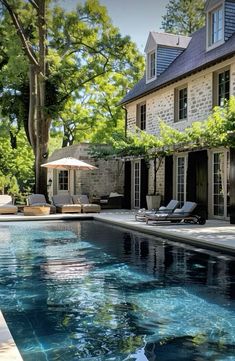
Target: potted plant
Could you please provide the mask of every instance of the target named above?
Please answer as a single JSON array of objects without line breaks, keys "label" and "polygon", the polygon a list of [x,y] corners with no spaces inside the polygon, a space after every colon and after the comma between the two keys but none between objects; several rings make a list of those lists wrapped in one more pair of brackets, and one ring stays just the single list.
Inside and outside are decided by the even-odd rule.
[{"label": "potted plant", "polygon": [[[153,192],[152,194],[148,194],[146,195],[147,209],[149,210],[154,209],[158,209],[160,206],[161,201],[161,197],[160,193],[158,193],[156,189],[157,187],[157,182],[156,180],[157,176],[157,172],[159,169],[162,163],[163,157],[158,155],[159,156],[155,155],[153,161],[154,159],[154,179],[153,188]],[[158,166],[157,163],[157,158],[158,160]]]}]

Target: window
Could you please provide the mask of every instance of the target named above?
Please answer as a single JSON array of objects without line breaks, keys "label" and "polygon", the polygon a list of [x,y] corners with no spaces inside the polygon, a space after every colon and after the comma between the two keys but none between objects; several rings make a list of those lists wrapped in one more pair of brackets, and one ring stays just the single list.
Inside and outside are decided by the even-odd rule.
[{"label": "window", "polygon": [[225,102],[225,100],[228,100],[230,96],[230,70],[228,69],[224,69],[223,71],[217,72],[214,75],[214,102],[213,100],[214,106],[218,105],[219,106],[224,106]]},{"label": "window", "polygon": [[149,53],[147,57],[148,61],[147,62],[147,74],[148,80],[152,79],[156,77],[156,54],[154,50],[153,52]]},{"label": "window", "polygon": [[175,122],[187,119],[188,103],[188,96],[187,87],[182,87],[184,88],[176,89],[175,92]]},{"label": "window", "polygon": [[138,127],[142,130],[145,130],[146,128],[146,103],[141,103],[143,104],[138,104],[137,107],[137,122],[136,122]]},{"label": "window", "polygon": [[216,10],[211,13],[211,44],[217,43],[217,42],[222,40],[223,34],[223,11],[221,6],[220,8]]},{"label": "window", "polygon": [[64,170],[65,171],[60,171],[59,173],[58,182],[58,186],[59,190],[68,190],[68,171]]},{"label": "window", "polygon": [[224,21],[223,19],[224,15],[223,6],[220,6],[207,13],[207,39],[208,37],[207,46],[208,48],[212,47],[212,48],[216,46],[221,44],[223,42],[224,28]]}]

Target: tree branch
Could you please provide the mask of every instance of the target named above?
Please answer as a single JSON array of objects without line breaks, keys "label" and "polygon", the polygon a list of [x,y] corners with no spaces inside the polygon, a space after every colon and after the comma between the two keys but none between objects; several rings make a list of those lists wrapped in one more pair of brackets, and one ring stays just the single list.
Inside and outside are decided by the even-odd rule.
[{"label": "tree branch", "polygon": [[30,47],[27,40],[25,36],[21,25],[17,15],[9,4],[7,0],[0,0],[3,5],[5,6],[8,11],[10,16],[11,16],[13,23],[19,35],[22,45],[22,47],[26,55],[32,64],[33,64],[37,67],[39,66],[38,62],[35,56],[34,56],[32,48]]},{"label": "tree branch", "polygon": [[[106,73],[107,72],[106,68],[108,61],[109,60],[107,60],[104,65],[103,67],[103,71],[99,73],[94,75],[80,83],[76,88],[82,87],[82,86],[98,77]],[[73,93],[75,89],[73,87],[73,89],[58,101],[57,104],[60,104],[64,101],[69,98],[69,96]]]},{"label": "tree branch", "polygon": [[33,0],[28,0],[31,5],[38,11],[39,9],[39,7],[37,3]]}]

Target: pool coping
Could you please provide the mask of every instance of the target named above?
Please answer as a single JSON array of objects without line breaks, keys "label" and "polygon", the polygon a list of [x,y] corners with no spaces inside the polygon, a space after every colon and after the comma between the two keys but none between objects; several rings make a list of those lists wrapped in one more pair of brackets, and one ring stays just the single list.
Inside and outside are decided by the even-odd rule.
[{"label": "pool coping", "polygon": [[[149,235],[162,238],[167,239],[171,241],[175,241],[191,245],[196,246],[200,245],[203,249],[218,251],[216,252],[222,251],[230,254],[235,255],[235,225],[234,228],[234,247],[231,247],[231,244],[222,244],[218,242],[214,241],[209,241],[205,239],[201,239],[195,236],[191,236],[182,232],[182,235],[176,234],[172,231],[169,231],[166,229],[163,230],[157,226],[159,225],[154,225],[154,228],[151,228],[151,226],[141,222],[134,224],[130,224],[130,223],[117,220],[109,219],[102,217],[93,216],[93,219],[102,222],[115,225],[123,228],[135,231]],[[176,227],[180,227],[180,225],[176,225]],[[197,225],[196,227],[202,227]]]}]

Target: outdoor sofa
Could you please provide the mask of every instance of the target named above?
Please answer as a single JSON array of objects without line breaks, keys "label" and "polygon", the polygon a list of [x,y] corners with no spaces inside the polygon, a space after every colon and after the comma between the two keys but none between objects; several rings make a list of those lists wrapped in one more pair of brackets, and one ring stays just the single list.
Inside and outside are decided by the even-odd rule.
[{"label": "outdoor sofa", "polygon": [[27,201],[28,205],[31,206],[46,207],[50,207],[50,213],[52,214],[56,213],[56,207],[53,205],[46,202],[46,199],[44,195],[42,194],[32,194],[28,196]]},{"label": "outdoor sofa", "polygon": [[162,212],[149,214],[145,216],[146,223],[147,225],[149,221],[159,222],[164,221],[169,221],[173,223],[178,223],[182,221],[186,223],[198,224],[202,225],[206,223],[206,219],[203,217],[193,213],[197,205],[197,203],[188,201],[184,203],[183,207],[179,209],[177,207],[172,213]]},{"label": "outdoor sofa", "polygon": [[162,206],[158,209],[156,210],[146,210],[145,208],[138,210],[138,211],[135,216],[135,219],[138,221],[145,221],[145,217],[149,215],[151,215],[150,216],[158,213],[162,214],[165,213],[169,214],[174,212],[173,211],[179,206],[179,201],[175,200],[171,200],[167,205],[168,206]]},{"label": "outdoor sofa", "polygon": [[81,204],[82,208],[82,212],[85,213],[99,213],[101,210],[101,206],[97,204],[90,203],[87,195],[73,195],[72,197],[74,205],[75,204]]},{"label": "outdoor sofa", "polygon": [[57,213],[81,213],[82,208],[81,204],[74,204],[73,201],[72,196],[68,194],[63,194],[59,195],[56,195],[52,196],[52,198],[53,204],[55,205]]},{"label": "outdoor sofa", "polygon": [[0,195],[0,214],[16,214],[18,210],[17,206],[13,205],[13,200],[11,196],[9,195]]},{"label": "outdoor sofa", "polygon": [[111,192],[110,194],[105,196],[101,196],[100,200],[100,204],[102,209],[121,209],[123,206],[123,195],[115,192]]}]

